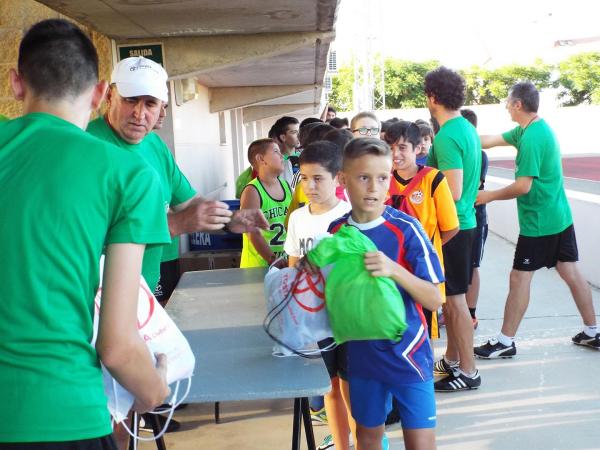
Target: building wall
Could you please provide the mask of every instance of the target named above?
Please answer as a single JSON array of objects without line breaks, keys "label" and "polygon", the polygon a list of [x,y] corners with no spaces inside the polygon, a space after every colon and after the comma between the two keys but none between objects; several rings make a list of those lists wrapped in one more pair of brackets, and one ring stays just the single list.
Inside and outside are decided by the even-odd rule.
[{"label": "building wall", "polygon": [[[39,21],[52,18],[66,18],[58,13],[32,0],[0,0],[0,114],[13,118],[22,114],[21,104],[13,99],[8,76],[9,70],[17,66],[19,43],[25,31]],[[98,51],[100,66],[100,79],[109,79],[112,65],[111,48],[111,41],[105,36],[82,27],[84,31],[88,32]]]}]

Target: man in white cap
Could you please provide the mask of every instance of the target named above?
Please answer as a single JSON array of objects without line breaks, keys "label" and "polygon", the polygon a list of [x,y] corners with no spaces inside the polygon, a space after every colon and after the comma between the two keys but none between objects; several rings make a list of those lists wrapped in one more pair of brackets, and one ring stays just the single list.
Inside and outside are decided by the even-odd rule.
[{"label": "man in white cap", "polygon": [[[198,196],[178,167],[170,151],[160,137],[152,131],[159,117],[163,103],[168,102],[167,73],[160,65],[144,57],[130,57],[119,62],[112,72],[110,88],[107,95],[108,108],[105,115],[91,122],[88,127],[88,132],[121,147],[136,152],[156,170],[162,185],[164,206],[168,216],[169,231],[172,237],[185,233],[196,231],[218,231],[225,227],[234,232],[244,232],[267,227],[267,221],[259,210],[230,211],[227,204],[216,201],[207,201]],[[146,246],[142,272],[150,288],[154,289],[158,283],[163,246]]]}]

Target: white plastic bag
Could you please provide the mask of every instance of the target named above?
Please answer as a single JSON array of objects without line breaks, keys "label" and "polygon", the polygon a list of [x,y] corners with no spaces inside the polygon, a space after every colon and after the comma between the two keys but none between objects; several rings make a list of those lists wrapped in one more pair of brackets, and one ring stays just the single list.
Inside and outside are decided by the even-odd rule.
[{"label": "white plastic bag", "polygon": [[276,343],[273,350],[274,356],[291,356],[296,355],[308,357],[320,355],[321,351],[316,343],[333,335],[329,323],[325,302],[323,273],[312,275],[305,271],[299,271],[295,268],[278,269],[273,266],[266,275],[264,283],[267,302],[267,315],[263,324],[266,332]]},{"label": "white plastic bag", "polygon": [[[144,279],[140,276],[140,286],[138,294],[138,309],[137,313],[139,333],[145,342],[151,354],[164,353],[167,357],[167,372],[166,376],[168,384],[176,383],[170,402],[173,406],[170,410],[170,417],[174,408],[182,402],[189,392],[195,363],[195,357],[186,339],[166,312],[153,295]],[[126,418],[134,402],[134,397],[113,378],[106,368],[102,365],[105,392],[108,399],[108,408],[115,422],[121,422]],[[98,331],[101,296],[101,286],[95,298],[94,330],[92,345],[95,345]],[[187,388],[183,396],[179,392],[179,382],[183,380],[187,380]],[[104,264],[104,257],[100,263],[100,279],[101,281]]]}]

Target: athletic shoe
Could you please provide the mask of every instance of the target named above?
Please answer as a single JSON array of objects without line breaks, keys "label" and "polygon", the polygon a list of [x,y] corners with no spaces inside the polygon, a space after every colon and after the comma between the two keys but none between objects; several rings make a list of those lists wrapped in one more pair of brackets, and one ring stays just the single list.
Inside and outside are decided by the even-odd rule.
[{"label": "athletic shoe", "polygon": [[478,327],[478,320],[475,316],[473,319],[472,317],[472,321],[474,330],[476,330]]},{"label": "athletic shoe", "polygon": [[478,347],[474,347],[474,355],[479,358],[486,359],[511,358],[516,355],[516,347],[514,342],[509,346],[504,345],[495,338],[490,338],[488,342]]},{"label": "athletic shoe", "polygon": [[335,449],[334,448],[333,436],[330,434],[325,437],[321,443],[317,448],[317,450]]},{"label": "athletic shoe", "polygon": [[455,369],[459,368],[459,363],[457,362],[450,365],[443,356],[441,359],[435,362],[433,366],[433,370],[434,374],[439,375],[452,375]]},{"label": "athletic shoe", "polygon": [[450,392],[476,389],[480,387],[481,383],[481,379],[478,369],[473,377],[469,377],[463,374],[459,370],[455,370],[453,374],[446,377],[434,383],[434,390],[437,392]]},{"label": "athletic shoe", "polygon": [[[162,415],[156,414],[144,413],[140,419],[140,423],[138,427],[139,431],[148,432],[152,433],[153,431],[150,420],[151,416],[157,417],[159,426],[159,432],[163,429],[168,418]],[[180,429],[181,425],[177,420],[171,419],[167,428],[166,433],[176,432]]]},{"label": "athletic shoe", "polygon": [[572,342],[577,345],[589,347],[596,350],[600,350],[600,333],[596,333],[595,337],[590,337],[582,331],[572,338]]},{"label": "athletic shoe", "polygon": [[311,408],[310,411],[312,423],[314,425],[324,425],[328,424],[328,422],[326,412],[324,407],[317,411]]}]

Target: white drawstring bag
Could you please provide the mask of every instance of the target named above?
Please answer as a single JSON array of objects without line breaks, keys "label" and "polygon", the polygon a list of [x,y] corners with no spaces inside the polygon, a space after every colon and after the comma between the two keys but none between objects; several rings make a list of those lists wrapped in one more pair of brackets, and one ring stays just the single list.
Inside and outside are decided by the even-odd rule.
[{"label": "white drawstring bag", "polygon": [[[187,397],[191,386],[191,379],[195,365],[195,358],[187,340],[166,312],[153,295],[143,277],[140,277],[140,286],[138,294],[138,308],[137,313],[138,331],[148,347],[149,351],[153,358],[155,353],[164,353],[167,357],[167,371],[166,378],[169,385],[175,383],[169,403],[171,408],[160,411],[153,411],[153,413],[168,413],[168,419],[160,433],[152,438],[146,439],[137,436],[137,430],[135,425],[133,432],[127,428],[124,422],[134,403],[134,397],[114,379],[107,369],[101,364],[102,368],[105,393],[108,399],[108,408],[114,421],[122,424],[136,440],[155,440],[162,436],[166,430],[176,407]],[[92,345],[96,342],[98,330],[102,287],[100,286],[95,298],[94,329]],[[187,379],[187,387],[182,396],[179,392],[180,382]],[[100,279],[101,281],[104,265],[104,256],[100,262]],[[137,419],[133,423],[137,425]]]},{"label": "white drawstring bag", "polygon": [[273,350],[273,356],[292,356],[296,355],[311,358],[319,358],[322,351],[331,350],[336,345],[320,350],[316,343],[333,335],[325,305],[324,285],[325,281],[322,272],[313,275],[304,270],[300,271],[293,267],[282,269],[271,267],[265,277],[264,285],[267,302],[267,315],[262,325],[266,332],[276,343]]}]

